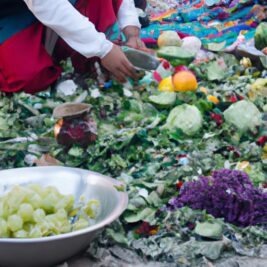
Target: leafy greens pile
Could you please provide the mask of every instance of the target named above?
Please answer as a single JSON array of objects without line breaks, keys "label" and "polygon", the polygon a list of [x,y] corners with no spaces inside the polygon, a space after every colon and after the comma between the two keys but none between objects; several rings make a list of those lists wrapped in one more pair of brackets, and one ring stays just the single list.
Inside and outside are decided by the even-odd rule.
[{"label": "leafy greens pile", "polygon": [[[266,145],[267,135],[266,123],[267,115],[266,86],[267,72],[259,70],[253,67],[245,68],[228,55],[213,59],[209,64],[192,65],[200,80],[198,93],[177,93],[175,98],[161,106],[155,104],[155,98],[159,97],[157,86],[152,82],[148,84],[140,84],[132,89],[114,83],[110,89],[100,89],[95,82],[75,75],[68,61],[64,67],[66,72],[63,79],[72,79],[79,87],[73,94],[63,95],[54,89],[32,96],[21,93],[12,96],[2,94],[0,100],[0,152],[1,168],[8,168],[54,164],[83,168],[109,175],[126,183],[129,196],[129,207],[120,219],[108,228],[89,249],[87,256],[96,263],[109,259],[107,266],[126,266],[125,264],[143,264],[156,263],[160,266],[206,266],[210,260],[216,263],[238,255],[258,258],[266,252],[267,229],[265,219],[253,221],[253,217],[238,199],[230,216],[243,211],[247,213],[239,217],[241,221],[216,213],[218,201],[210,208],[202,203],[186,205],[184,187],[194,194],[196,201],[202,201],[198,190],[206,186],[210,186],[215,189],[215,184],[197,186],[208,178],[197,178],[201,176],[210,177],[213,172],[223,168],[228,170],[214,173],[229,172],[234,169],[242,171],[242,179],[238,182],[236,177],[227,174],[223,180],[223,188],[231,190],[235,182],[245,185],[243,179],[249,185],[241,199],[248,199],[253,192],[264,191],[267,181],[267,149]],[[84,102],[92,105],[91,115],[98,124],[98,135],[96,143],[86,148],[75,146],[68,148],[58,145],[54,137],[53,128],[56,122],[52,117],[53,108],[64,102]],[[225,121],[224,113],[228,108],[244,99],[253,104],[254,111],[262,117],[253,127],[243,127],[241,132],[236,124]],[[196,127],[193,134],[175,127],[170,130],[166,125],[171,109],[173,118],[178,118],[182,114],[174,114],[180,105],[189,105],[200,112],[201,126]],[[215,63],[218,69],[218,61],[223,60],[228,67],[219,73],[226,74],[209,77],[209,70]],[[184,207],[176,209],[170,208],[170,201],[174,199],[179,200]],[[208,101],[206,92],[219,98],[218,105]],[[236,113],[235,121],[241,121],[245,111]],[[217,196],[228,209],[227,200],[218,194]],[[186,122],[188,118],[185,110],[182,120]],[[251,195],[250,204],[255,198]],[[248,226],[243,228],[235,225]],[[260,218],[267,218],[265,214]]]}]

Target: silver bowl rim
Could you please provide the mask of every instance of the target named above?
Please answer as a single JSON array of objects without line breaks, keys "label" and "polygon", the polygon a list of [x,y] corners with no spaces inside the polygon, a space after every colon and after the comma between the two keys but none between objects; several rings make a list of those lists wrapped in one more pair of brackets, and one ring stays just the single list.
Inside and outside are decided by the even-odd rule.
[{"label": "silver bowl rim", "polygon": [[1,179],[1,172],[10,172],[22,170],[33,169],[63,169],[68,169],[74,171],[78,171],[85,174],[90,174],[97,175],[101,179],[109,182],[109,187],[116,191],[120,200],[117,207],[113,210],[109,216],[103,220],[93,225],[83,229],[63,234],[52,236],[37,238],[0,238],[0,243],[36,243],[53,241],[65,239],[70,238],[77,236],[86,234],[103,228],[108,225],[114,221],[126,210],[128,203],[128,194],[125,192],[119,191],[114,188],[114,186],[121,186],[125,184],[112,178],[107,176],[105,176],[99,173],[83,169],[77,168],[68,167],[60,166],[43,166],[39,167],[26,167],[22,168],[8,169],[0,170],[0,181]]}]

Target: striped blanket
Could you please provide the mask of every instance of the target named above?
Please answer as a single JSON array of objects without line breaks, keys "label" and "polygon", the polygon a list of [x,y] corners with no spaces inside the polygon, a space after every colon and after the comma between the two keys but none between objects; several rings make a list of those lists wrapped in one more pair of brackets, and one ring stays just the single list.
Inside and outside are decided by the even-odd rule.
[{"label": "striped blanket", "polygon": [[[253,38],[256,28],[259,23],[267,18],[267,9],[266,5],[254,4],[258,1],[244,0],[234,1],[225,0],[211,6],[209,1],[215,1],[213,0],[198,0],[194,1],[190,0],[175,1],[171,1],[173,8],[161,13],[158,12],[155,0],[149,0],[155,5],[147,7],[150,14],[151,24],[146,28],[142,29],[141,36],[144,41],[150,46],[154,46],[158,37],[162,31],[173,30],[181,34],[187,34],[199,37],[206,48],[212,50],[222,50],[231,46],[241,38],[237,39],[242,35],[244,41]],[[161,4],[169,0],[160,0]],[[176,2],[176,6],[172,3]]]}]

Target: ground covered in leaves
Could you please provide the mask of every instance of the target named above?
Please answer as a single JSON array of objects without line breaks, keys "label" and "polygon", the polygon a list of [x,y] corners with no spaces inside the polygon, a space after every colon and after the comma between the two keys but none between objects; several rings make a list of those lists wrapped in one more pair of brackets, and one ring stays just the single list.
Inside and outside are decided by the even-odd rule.
[{"label": "ground covered in leaves", "polygon": [[[151,266],[211,266],[267,266],[267,238],[266,217],[260,224],[244,227],[228,223],[222,218],[215,218],[204,210],[194,210],[186,206],[179,208],[172,205],[173,201],[188,182],[197,180],[199,176],[211,176],[214,170],[227,169],[246,171],[255,187],[265,189],[267,182],[267,127],[267,72],[251,67],[242,66],[231,55],[215,56],[207,63],[201,63],[192,67],[199,78],[199,88],[197,92],[175,93],[175,99],[167,105],[155,104],[149,96],[159,94],[156,83],[142,83],[131,88],[114,84],[110,89],[100,89],[93,81],[74,75],[70,64],[66,62],[63,80],[71,79],[79,86],[67,95],[54,88],[33,96],[22,93],[11,95],[0,95],[0,160],[2,169],[29,166],[55,164],[88,169],[108,175],[125,182],[129,196],[129,205],[127,210],[119,220],[109,227],[92,245],[84,256],[66,263],[65,266]],[[98,127],[97,141],[86,148],[75,146],[68,148],[58,145],[54,136],[54,127],[56,120],[52,118],[53,109],[59,104],[72,101],[92,104],[91,116],[97,121]],[[174,107],[183,104],[194,105],[199,109],[203,118],[203,123],[196,133],[189,136],[179,129],[171,130],[166,126],[167,118]],[[241,129],[225,121],[224,111],[232,105],[245,99],[254,102],[263,118],[261,127]],[[216,97],[218,101],[208,101],[207,94]],[[211,229],[209,233],[204,229]]]}]

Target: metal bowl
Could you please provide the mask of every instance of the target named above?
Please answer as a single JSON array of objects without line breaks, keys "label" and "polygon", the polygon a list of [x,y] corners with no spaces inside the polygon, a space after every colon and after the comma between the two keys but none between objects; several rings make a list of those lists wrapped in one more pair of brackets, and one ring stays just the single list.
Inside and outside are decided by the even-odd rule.
[{"label": "metal bowl", "polygon": [[127,193],[117,191],[114,186],[120,186],[121,183],[111,178],[89,171],[80,169],[63,167],[36,167],[34,168],[22,168],[0,171],[0,195],[6,192],[15,184],[22,185],[26,185],[30,183],[36,183],[45,186],[54,186],[63,194],[73,194],[78,199],[82,194],[89,199],[96,199],[100,201],[101,207],[100,213],[95,224],[85,229],[65,234],[55,236],[31,239],[5,238],[0,238],[0,266],[6,267],[10,266],[15,267],[33,267],[52,266],[61,262],[77,254],[88,247],[90,243],[103,228],[118,218],[127,207],[128,200]]}]

